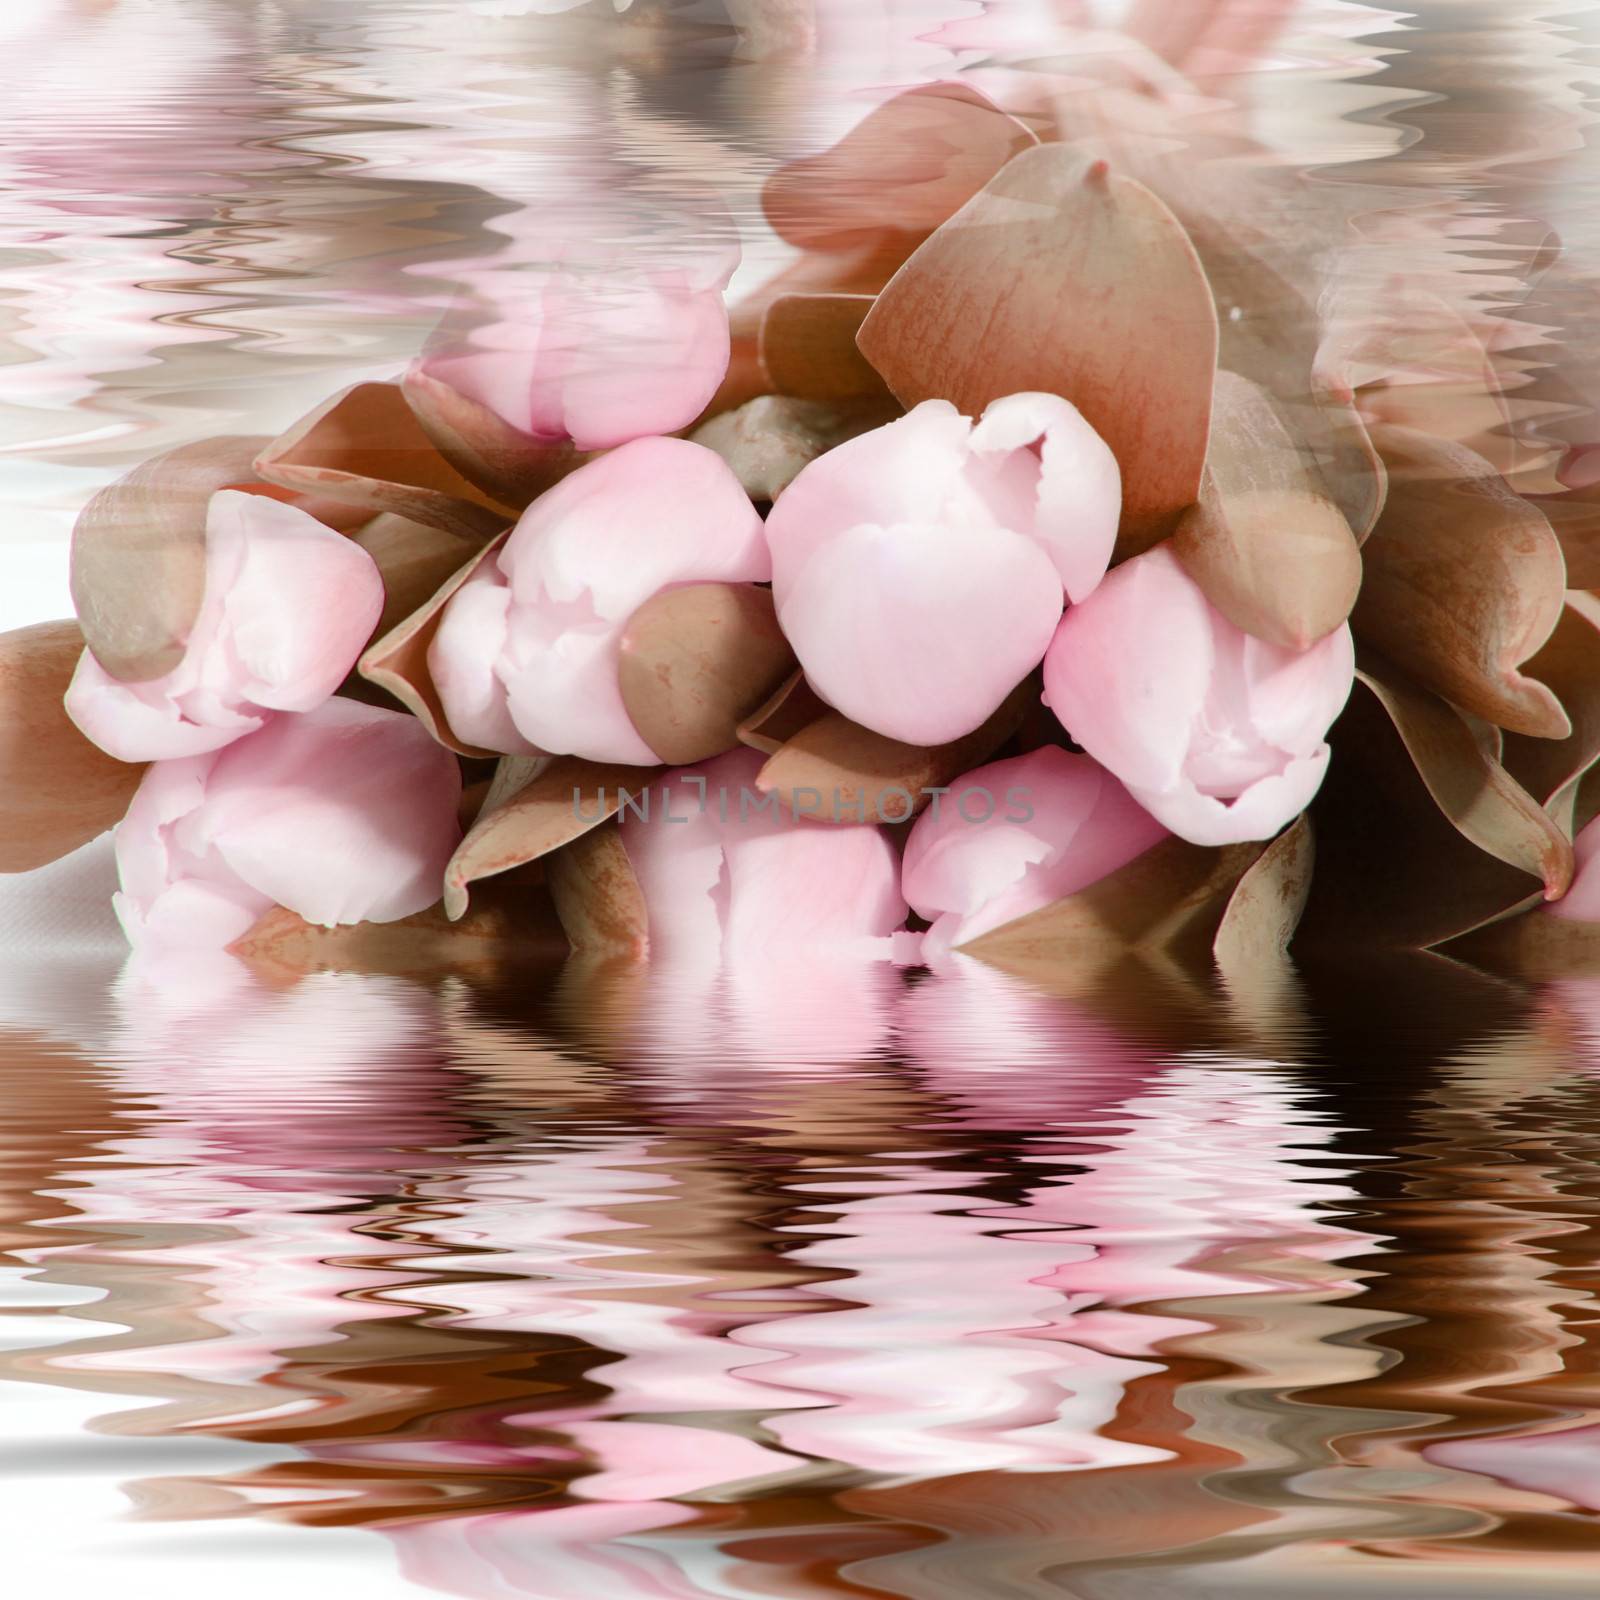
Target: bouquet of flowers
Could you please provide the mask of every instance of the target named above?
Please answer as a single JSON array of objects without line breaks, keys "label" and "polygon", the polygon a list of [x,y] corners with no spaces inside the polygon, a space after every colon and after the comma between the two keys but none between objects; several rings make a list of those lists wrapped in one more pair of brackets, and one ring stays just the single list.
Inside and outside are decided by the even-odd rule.
[{"label": "bouquet of flowers", "polygon": [[1588,592],[1593,493],[1517,432],[1481,332],[1440,307],[1397,302],[1353,318],[1318,301],[1276,231],[1336,226],[1327,211],[1197,193],[1153,142],[1077,125],[1070,96],[1002,107],[967,86],[943,83],[889,100],[834,149],[776,172],[763,203],[797,263],[729,313],[724,293],[738,253],[704,241],[596,273],[559,264],[483,284],[472,318],[446,326],[399,382],[356,384],[274,439],[219,438],[156,458],[98,494],[79,518],[71,560],[77,618],[0,637],[2,868],[33,869],[115,825],[120,920],[135,945],[251,947],[300,929],[376,923],[531,938],[546,908],[579,950],[771,954],[805,948],[937,961],[953,949],[1032,969],[1094,950],[1213,949],[1226,964],[1277,955],[1291,939],[1428,947],[1464,936],[1542,955],[1577,946],[1600,915],[1600,787],[1600,607]]}]

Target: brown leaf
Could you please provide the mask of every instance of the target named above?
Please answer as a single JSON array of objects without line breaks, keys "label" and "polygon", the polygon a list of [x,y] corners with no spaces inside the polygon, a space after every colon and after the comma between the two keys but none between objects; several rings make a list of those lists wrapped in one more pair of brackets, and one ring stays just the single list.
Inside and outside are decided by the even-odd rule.
[{"label": "brown leaf", "polygon": [[502,531],[517,514],[473,485],[442,457],[417,421],[398,384],[366,382],[341,391],[274,440],[256,458],[255,469],[265,480],[301,492],[426,523],[476,545]]},{"label": "brown leaf", "polygon": [[592,828],[546,858],[547,876],[555,908],[574,951],[581,955],[643,955],[648,945],[648,915],[644,897],[616,825]]},{"label": "brown leaf", "polygon": [[[1310,811],[1317,838],[1317,869],[1295,947],[1297,953],[1319,949],[1341,961],[1360,951],[1429,948],[1543,899],[1541,879],[1502,861],[1472,841],[1446,813],[1419,773],[1418,763],[1368,679],[1361,680],[1331,734],[1332,756],[1327,777]],[[1429,758],[1436,785],[1454,809],[1471,818],[1475,831],[1487,834],[1496,826],[1555,861],[1560,849],[1502,787],[1492,785],[1488,753],[1463,718],[1453,736],[1419,718],[1411,736],[1421,751],[1425,737],[1436,738],[1441,754]],[[1460,764],[1453,774],[1444,764],[1452,747]],[[1470,775],[1475,768],[1482,775],[1476,791]]]},{"label": "brown leaf", "polygon": [[440,904],[399,921],[379,924],[367,922],[329,927],[310,924],[281,906],[267,911],[230,951],[267,978],[292,979],[317,971],[353,971],[434,978],[441,972],[492,972],[541,960],[560,960],[566,943],[546,890],[518,879],[503,879],[475,896],[470,913],[458,921],[449,920]]},{"label": "brown leaf", "polygon": [[859,332],[859,346],[907,408],[931,397],[946,398],[973,417],[998,397],[1029,389],[1056,393],[1073,402],[1110,445],[1122,469],[1123,509],[1118,556],[1137,554],[1170,533],[1179,515],[1198,498],[1206,451],[1218,333],[1211,293],[1192,244],[1170,211],[1145,187],[1059,146],[1042,146],[1017,156],[988,186],[912,255],[883,291]]},{"label": "brown leaf", "polygon": [[83,648],[83,637],[75,621],[37,624],[0,635],[0,873],[24,872],[61,858],[116,824],[123,817],[146,768],[114,760],[83,736],[66,715],[62,700]]},{"label": "brown leaf", "polygon": [[909,90],[878,106],[829,151],[787,164],[769,179],[762,194],[763,209],[774,230],[789,243],[807,251],[838,252],[874,247],[893,235],[914,243],[948,219],[1017,153],[1038,143],[1030,129],[967,86],[946,82]]},{"label": "brown leaf", "polygon": [[796,671],[765,703],[740,723],[737,732],[741,742],[766,754],[774,754],[806,727],[831,713],[831,708],[811,689],[802,672]]},{"label": "brown leaf", "polygon": [[1571,842],[1540,802],[1513,778],[1481,736],[1453,706],[1413,684],[1393,668],[1370,658],[1358,675],[1386,709],[1434,802],[1462,835],[1488,854],[1541,880],[1549,899],[1563,894],[1570,883],[1574,867]]},{"label": "brown leaf", "polygon": [[1284,956],[1298,926],[1309,895],[1315,859],[1314,836],[1309,818],[1304,814],[1273,840],[1242,876],[1227,904],[1212,947],[1219,968],[1229,979],[1246,976],[1275,964]]},{"label": "brown leaf", "polygon": [[[1025,706],[1038,695],[1038,684],[1029,678],[977,729],[952,743],[930,748],[900,742],[861,726],[831,709],[792,736],[766,761],[756,780],[759,792],[776,794],[787,811],[826,822],[903,822],[930,803],[934,790],[945,786],[988,758],[1018,728]],[[801,800],[815,794],[815,808]]]},{"label": "brown leaf", "polygon": [[360,676],[388,691],[419,718],[438,741],[461,755],[488,756],[495,754],[464,742],[452,730],[428,667],[427,656],[447,601],[476,570],[495,558],[507,535],[502,534],[459,567],[422,606],[373,643],[361,658],[358,667]]},{"label": "brown leaf", "polygon": [[1588,590],[1600,588],[1600,482],[1562,493],[1527,495],[1527,503],[1546,517],[1561,547],[1566,565],[1566,582],[1572,588]]},{"label": "brown leaf", "polygon": [[541,441],[519,432],[483,405],[414,367],[404,376],[400,388],[418,424],[448,465],[495,503],[521,509],[592,457],[594,453],[579,452],[566,440]]},{"label": "brown leaf", "polygon": [[832,402],[867,400],[894,406],[893,394],[857,346],[856,336],[876,297],[871,294],[783,294],[767,305],[759,330],[759,358],[775,393],[808,400]]},{"label": "brown leaf", "polygon": [[1600,757],[1600,601],[1587,594],[1572,594],[1549,641],[1527,664],[1528,673],[1555,691],[1572,723],[1572,732],[1566,739],[1540,739],[1512,733],[1505,738],[1502,759],[1507,771],[1543,805],[1569,839],[1581,824],[1575,812],[1580,785]]},{"label": "brown leaf", "polygon": [[86,644],[109,674],[126,682],[144,682],[170,672],[181,659],[203,597],[206,571],[206,517],[211,495],[224,488],[250,486],[256,479],[251,463],[264,440],[253,437],[226,436],[197,442],[156,456],[97,493],[82,510],[74,530],[71,554],[71,593]]},{"label": "brown leaf", "polygon": [[605,821],[620,809],[622,791],[637,795],[646,790],[659,769],[594,763],[571,756],[554,760],[495,810],[486,810],[468,833],[446,867],[443,904],[452,921],[467,910],[469,884],[545,857]]},{"label": "brown leaf", "polygon": [[771,591],[752,584],[708,583],[671,587],[653,596],[628,619],[620,644],[618,682],[624,707],[639,734],[667,765],[690,765],[736,746],[740,721],[763,705],[794,671],[795,658],[777,623]]},{"label": "brown leaf", "polygon": [[368,521],[350,537],[371,555],[383,579],[385,594],[384,607],[373,635],[380,640],[425,605],[466,563],[470,556],[457,537],[440,529],[386,512]]},{"label": "brown leaf", "polygon": [[1462,446],[1387,427],[1374,433],[1390,469],[1389,497],[1378,526],[1363,552],[1365,573],[1352,620],[1358,635],[1424,686],[1510,731],[1560,740],[1572,731],[1566,714],[1550,688],[1517,670],[1547,641],[1561,616],[1566,578],[1560,547],[1543,516],[1511,492],[1488,463]]},{"label": "brown leaf", "polygon": [[703,423],[690,436],[691,440],[715,452],[727,463],[752,501],[773,501],[810,462],[844,441],[893,419],[899,408],[859,402],[848,407],[765,394]]},{"label": "brown leaf", "polygon": [[1302,650],[1344,623],[1352,608],[1361,583],[1362,559],[1348,523],[1329,495],[1308,452],[1292,437],[1265,390],[1234,373],[1217,373],[1210,443],[1199,502],[1182,516],[1173,538],[1173,550],[1219,612],[1246,632],[1287,648]]},{"label": "brown leaf", "polygon": [[1103,961],[1111,951],[1187,953],[1188,948],[1209,949],[1227,903],[1245,872],[1263,851],[1260,843],[1205,849],[1172,836],[1081,892],[1044,907],[962,946],[965,953],[1024,977],[1084,961]]}]

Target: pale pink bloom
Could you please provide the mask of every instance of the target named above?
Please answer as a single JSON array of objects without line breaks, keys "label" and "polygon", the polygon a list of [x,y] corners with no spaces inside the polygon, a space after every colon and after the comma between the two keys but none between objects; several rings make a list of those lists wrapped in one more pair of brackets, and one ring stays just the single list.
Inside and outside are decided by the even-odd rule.
[{"label": "pale pink bloom", "polygon": [[628,718],[617,681],[619,647],[626,623],[637,608],[664,587],[689,582],[766,580],[771,570],[760,518],[729,468],[710,450],[682,439],[650,438],[627,444],[578,469],[530,506],[497,556],[481,568],[448,602],[428,656],[430,670],[455,733],[474,744],[511,753],[571,754],[602,761],[655,765],[659,760]]},{"label": "pale pink bloom", "polygon": [[1167,836],[1167,830],[1146,812],[1117,780],[1090,758],[1049,747],[981,767],[955,781],[916,821],[906,847],[901,881],[908,904],[932,924],[923,941],[924,958],[933,959],[990,931],[1097,882]]},{"label": "pale pink bloom", "polygon": [[1547,908],[1551,915],[1581,922],[1600,922],[1600,835],[1600,817],[1596,817],[1579,831],[1574,841],[1576,868],[1572,882],[1566,894]]},{"label": "pale pink bloom", "polygon": [[896,853],[887,835],[876,826],[799,821],[755,790],[763,759],[756,751],[739,748],[697,768],[679,769],[651,786],[649,818],[625,812],[620,833],[647,903],[652,953],[786,958],[797,952],[892,954],[892,935],[905,921]]},{"label": "pale pink bloom", "polygon": [[780,497],[767,521],[778,615],[814,689],[847,716],[892,738],[926,746],[948,742],[978,727],[1043,656],[1067,598],[1080,602],[1096,588],[1111,558],[1120,508],[1120,476],[1111,451],[1071,404],[1050,394],[1016,394],[992,403],[976,426],[945,400],[926,401],[903,418],[849,441],[806,467]]},{"label": "pale pink bloom", "polygon": [[519,261],[541,251],[547,259],[535,268],[471,267],[463,273],[476,292],[476,306],[449,318],[412,370],[476,402],[529,440],[596,450],[685,428],[703,411],[727,373],[730,353],[729,323],[723,293],[741,256],[732,240],[681,237],[682,219],[662,218],[663,237],[629,239],[630,219],[622,213],[552,215],[530,211],[539,233],[519,247]]},{"label": "pale pink bloom", "polygon": [[213,496],[206,511],[206,588],[181,661],[166,675],[146,682],[126,683],[111,677],[89,651],[84,652],[66,696],[66,710],[85,735],[114,757],[129,762],[169,760],[212,752],[262,727],[275,711],[306,712],[326,701],[348,674],[378,621],[384,598],[383,579],[368,552],[298,508],[263,495],[224,489]]},{"label": "pale pink bloom", "polygon": [[460,769],[453,755],[434,742],[416,718],[343,699],[331,699],[310,713],[283,716],[218,753],[152,765],[114,836],[121,887],[115,909],[132,944],[226,946],[244,934],[264,911],[277,903],[318,925],[399,919],[425,909],[439,897],[445,865],[459,840]]},{"label": "pale pink bloom", "polygon": [[1300,653],[1246,635],[1217,612],[1164,544],[1117,567],[1086,604],[1073,607],[1062,620],[1045,660],[1045,698],[1073,739],[1121,780],[1138,802],[1171,831],[1197,844],[1210,846],[1270,837],[1304,809],[1320,786],[1330,754],[1324,735],[1349,696],[1354,672],[1353,644],[1345,624]]}]

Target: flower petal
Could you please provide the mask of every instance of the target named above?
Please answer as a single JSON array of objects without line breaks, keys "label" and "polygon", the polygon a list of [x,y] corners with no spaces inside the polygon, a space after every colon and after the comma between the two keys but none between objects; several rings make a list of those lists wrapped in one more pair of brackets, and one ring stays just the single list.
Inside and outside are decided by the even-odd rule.
[{"label": "flower petal", "polygon": [[936,745],[955,740],[981,724],[1040,660],[1062,611],[1061,585],[1050,560],[1035,542],[1010,530],[903,524],[891,527],[857,526],[839,534],[814,551],[786,596],[779,597],[779,617],[812,685],[823,698],[858,723],[906,743]]},{"label": "flower petal", "polygon": [[1109,446],[1070,402],[1050,394],[1023,392],[993,401],[971,434],[971,449],[984,452],[1013,450],[1038,444],[1042,470],[1038,479],[1036,513],[1031,532],[1052,557],[1071,601],[1081,601],[1097,586],[1109,566],[1115,544],[1122,499],[1121,472]]}]

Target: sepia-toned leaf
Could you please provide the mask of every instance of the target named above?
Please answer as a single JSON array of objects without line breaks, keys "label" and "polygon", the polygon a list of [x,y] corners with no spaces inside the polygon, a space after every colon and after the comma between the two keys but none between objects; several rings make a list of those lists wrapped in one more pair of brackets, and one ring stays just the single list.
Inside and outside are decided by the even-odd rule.
[{"label": "sepia-toned leaf", "polygon": [[486,407],[414,366],[398,386],[412,414],[445,463],[491,502],[520,510],[594,455],[576,450],[568,440],[538,440],[519,432]]},{"label": "sepia-toned leaf", "polygon": [[1499,753],[1452,705],[1412,683],[1392,667],[1370,658],[1358,675],[1384,707],[1404,743],[1418,773],[1438,807],[1465,838],[1490,855],[1541,880],[1547,899],[1559,896],[1569,886],[1574,868],[1571,841],[1539,801],[1514,779],[1497,758]]},{"label": "sepia-toned leaf", "polygon": [[462,570],[470,556],[458,538],[444,530],[385,512],[369,520],[350,537],[371,555],[384,582],[384,606],[373,636],[380,640],[423,607],[449,580]]},{"label": "sepia-toned leaf", "polygon": [[1263,853],[1259,842],[1209,850],[1172,836],[1086,889],[985,934],[962,947],[964,952],[1023,977],[1079,962],[1104,960],[1110,951],[1170,952],[1181,957],[1190,946],[1208,951],[1229,900],[1248,867]]},{"label": "sepia-toned leaf", "polygon": [[206,572],[206,520],[210,498],[220,489],[250,486],[256,481],[252,463],[264,440],[256,437],[226,436],[197,442],[156,456],[97,493],[79,514],[72,538],[70,587],[84,642],[109,674],[126,682],[143,682],[162,676],[179,664],[203,598]]},{"label": "sepia-toned leaf", "polygon": [[1545,516],[1560,545],[1566,565],[1566,582],[1572,588],[1585,590],[1600,589],[1600,480],[1593,484],[1559,493],[1531,494],[1525,497],[1529,505]]},{"label": "sepia-toned leaf", "polygon": [[488,974],[533,963],[560,961],[567,944],[547,890],[524,875],[514,874],[486,886],[474,896],[470,912],[452,922],[440,904],[396,922],[323,926],[311,924],[281,906],[269,910],[229,950],[263,976],[292,980],[318,971],[355,971],[434,979],[442,971]]},{"label": "sepia-toned leaf", "polygon": [[125,813],[146,767],[117,761],[89,741],[68,718],[62,700],[84,647],[83,635],[75,621],[61,621],[30,626],[0,635],[0,873],[26,872],[63,857],[116,824]]},{"label": "sepia-toned leaf", "polygon": [[873,247],[892,235],[914,244],[954,214],[1017,153],[1038,143],[1029,128],[966,85],[944,82],[911,89],[879,105],[827,152],[788,163],[768,180],[761,199],[766,218],[783,240],[805,251],[838,252]]},{"label": "sepia-toned leaf", "polygon": [[1122,470],[1123,508],[1117,554],[1134,555],[1165,537],[1199,494],[1207,444],[1218,335],[1211,292],[1189,237],[1165,205],[1143,186],[1060,146],[1043,146],[1022,153],[911,256],[881,294],[858,334],[860,347],[904,406],[943,397],[972,417],[1001,396],[1030,389],[1058,394],[1073,402],[1113,449]]},{"label": "sepia-toned leaf", "polygon": [[645,792],[660,769],[595,763],[572,757],[556,758],[502,804],[480,816],[447,865],[443,893],[445,910],[452,921],[465,913],[470,884],[546,857],[616,814],[620,808],[624,791],[636,796]]},{"label": "sepia-toned leaf", "polygon": [[691,440],[715,452],[725,461],[753,501],[773,501],[809,463],[842,442],[898,416],[898,406],[883,407],[871,402],[858,402],[848,407],[796,399],[781,395],[762,395],[703,423],[690,436]]},{"label": "sepia-toned leaf", "polygon": [[[1377,692],[1363,679],[1331,733],[1332,757],[1324,784],[1310,810],[1316,834],[1317,868],[1295,946],[1296,952],[1317,951],[1342,961],[1357,951],[1429,948],[1544,900],[1543,878],[1503,861],[1468,838],[1420,776],[1418,764]],[[1559,848],[1538,822],[1491,782],[1487,752],[1463,718],[1455,745],[1461,771],[1447,776],[1442,755],[1430,759],[1435,782],[1457,812],[1472,817],[1475,831],[1520,839],[1529,858],[1553,863],[1559,876]],[[1444,752],[1452,749],[1450,734],[1435,734]],[[1480,788],[1461,776],[1478,768]],[[1422,750],[1424,734],[1414,729],[1412,737]]]},{"label": "sepia-toned leaf", "polygon": [[447,601],[485,563],[494,559],[505,539],[504,533],[464,562],[423,605],[372,644],[361,658],[358,667],[361,677],[389,692],[420,719],[436,740],[458,753],[470,756],[490,756],[496,753],[464,742],[452,730],[428,666],[427,656]]},{"label": "sepia-toned leaf", "polygon": [[1504,738],[1502,761],[1508,772],[1541,804],[1570,839],[1588,817],[1578,818],[1575,811],[1581,784],[1600,758],[1600,601],[1590,594],[1572,593],[1548,642],[1526,665],[1529,674],[1555,691],[1573,727],[1566,739],[1540,739],[1512,733]]},{"label": "sepia-toned leaf", "polygon": [[871,294],[782,294],[766,307],[759,330],[758,356],[775,393],[807,400],[829,402],[872,401],[899,409],[885,382],[857,347],[856,337],[876,298]]},{"label": "sepia-toned leaf", "polygon": [[590,829],[546,858],[546,875],[556,912],[574,951],[583,956],[624,954],[641,956],[647,948],[649,925],[645,900],[617,827],[610,825]]},{"label": "sepia-toned leaf", "polygon": [[1310,456],[1290,434],[1265,390],[1234,373],[1217,373],[1210,442],[1199,502],[1182,515],[1173,538],[1173,550],[1216,608],[1242,630],[1285,648],[1302,650],[1344,623],[1353,606],[1361,583],[1362,559],[1348,523],[1326,490]]},{"label": "sepia-toned leaf", "polygon": [[763,706],[794,671],[795,657],[777,622],[771,591],[752,584],[706,583],[667,588],[654,596],[629,617],[619,646],[618,683],[624,707],[640,736],[667,765],[690,765],[736,746],[740,721]]},{"label": "sepia-toned leaf", "polygon": [[1546,643],[1562,614],[1566,576],[1560,547],[1543,516],[1510,491],[1488,463],[1460,445],[1386,427],[1374,433],[1390,469],[1389,495],[1380,523],[1363,551],[1365,573],[1352,620],[1358,635],[1410,676],[1468,711],[1513,732],[1559,739],[1572,731],[1566,713],[1550,688],[1518,670]]},{"label": "sepia-toned leaf", "polygon": [[1212,945],[1218,968],[1228,977],[1242,976],[1272,965],[1285,956],[1308,900],[1315,861],[1315,846],[1311,820],[1303,814],[1269,844],[1243,875],[1229,899]]},{"label": "sepia-toned leaf", "polygon": [[740,723],[737,732],[741,742],[766,754],[774,754],[807,726],[830,714],[832,710],[811,688],[802,671],[796,671],[765,703]]},{"label": "sepia-toned leaf", "polygon": [[266,446],[255,459],[255,470],[264,479],[287,488],[427,524],[476,545],[502,531],[517,513],[471,484],[439,452],[419,424],[398,384],[365,382],[341,391]]},{"label": "sepia-toned leaf", "polygon": [[986,760],[1018,727],[1026,705],[1039,694],[1038,684],[1031,678],[1022,682],[978,729],[949,744],[926,748],[890,739],[831,710],[796,733],[771,755],[757,776],[757,787],[763,794],[775,794],[790,813],[826,822],[901,822],[923,810],[938,790]]}]

